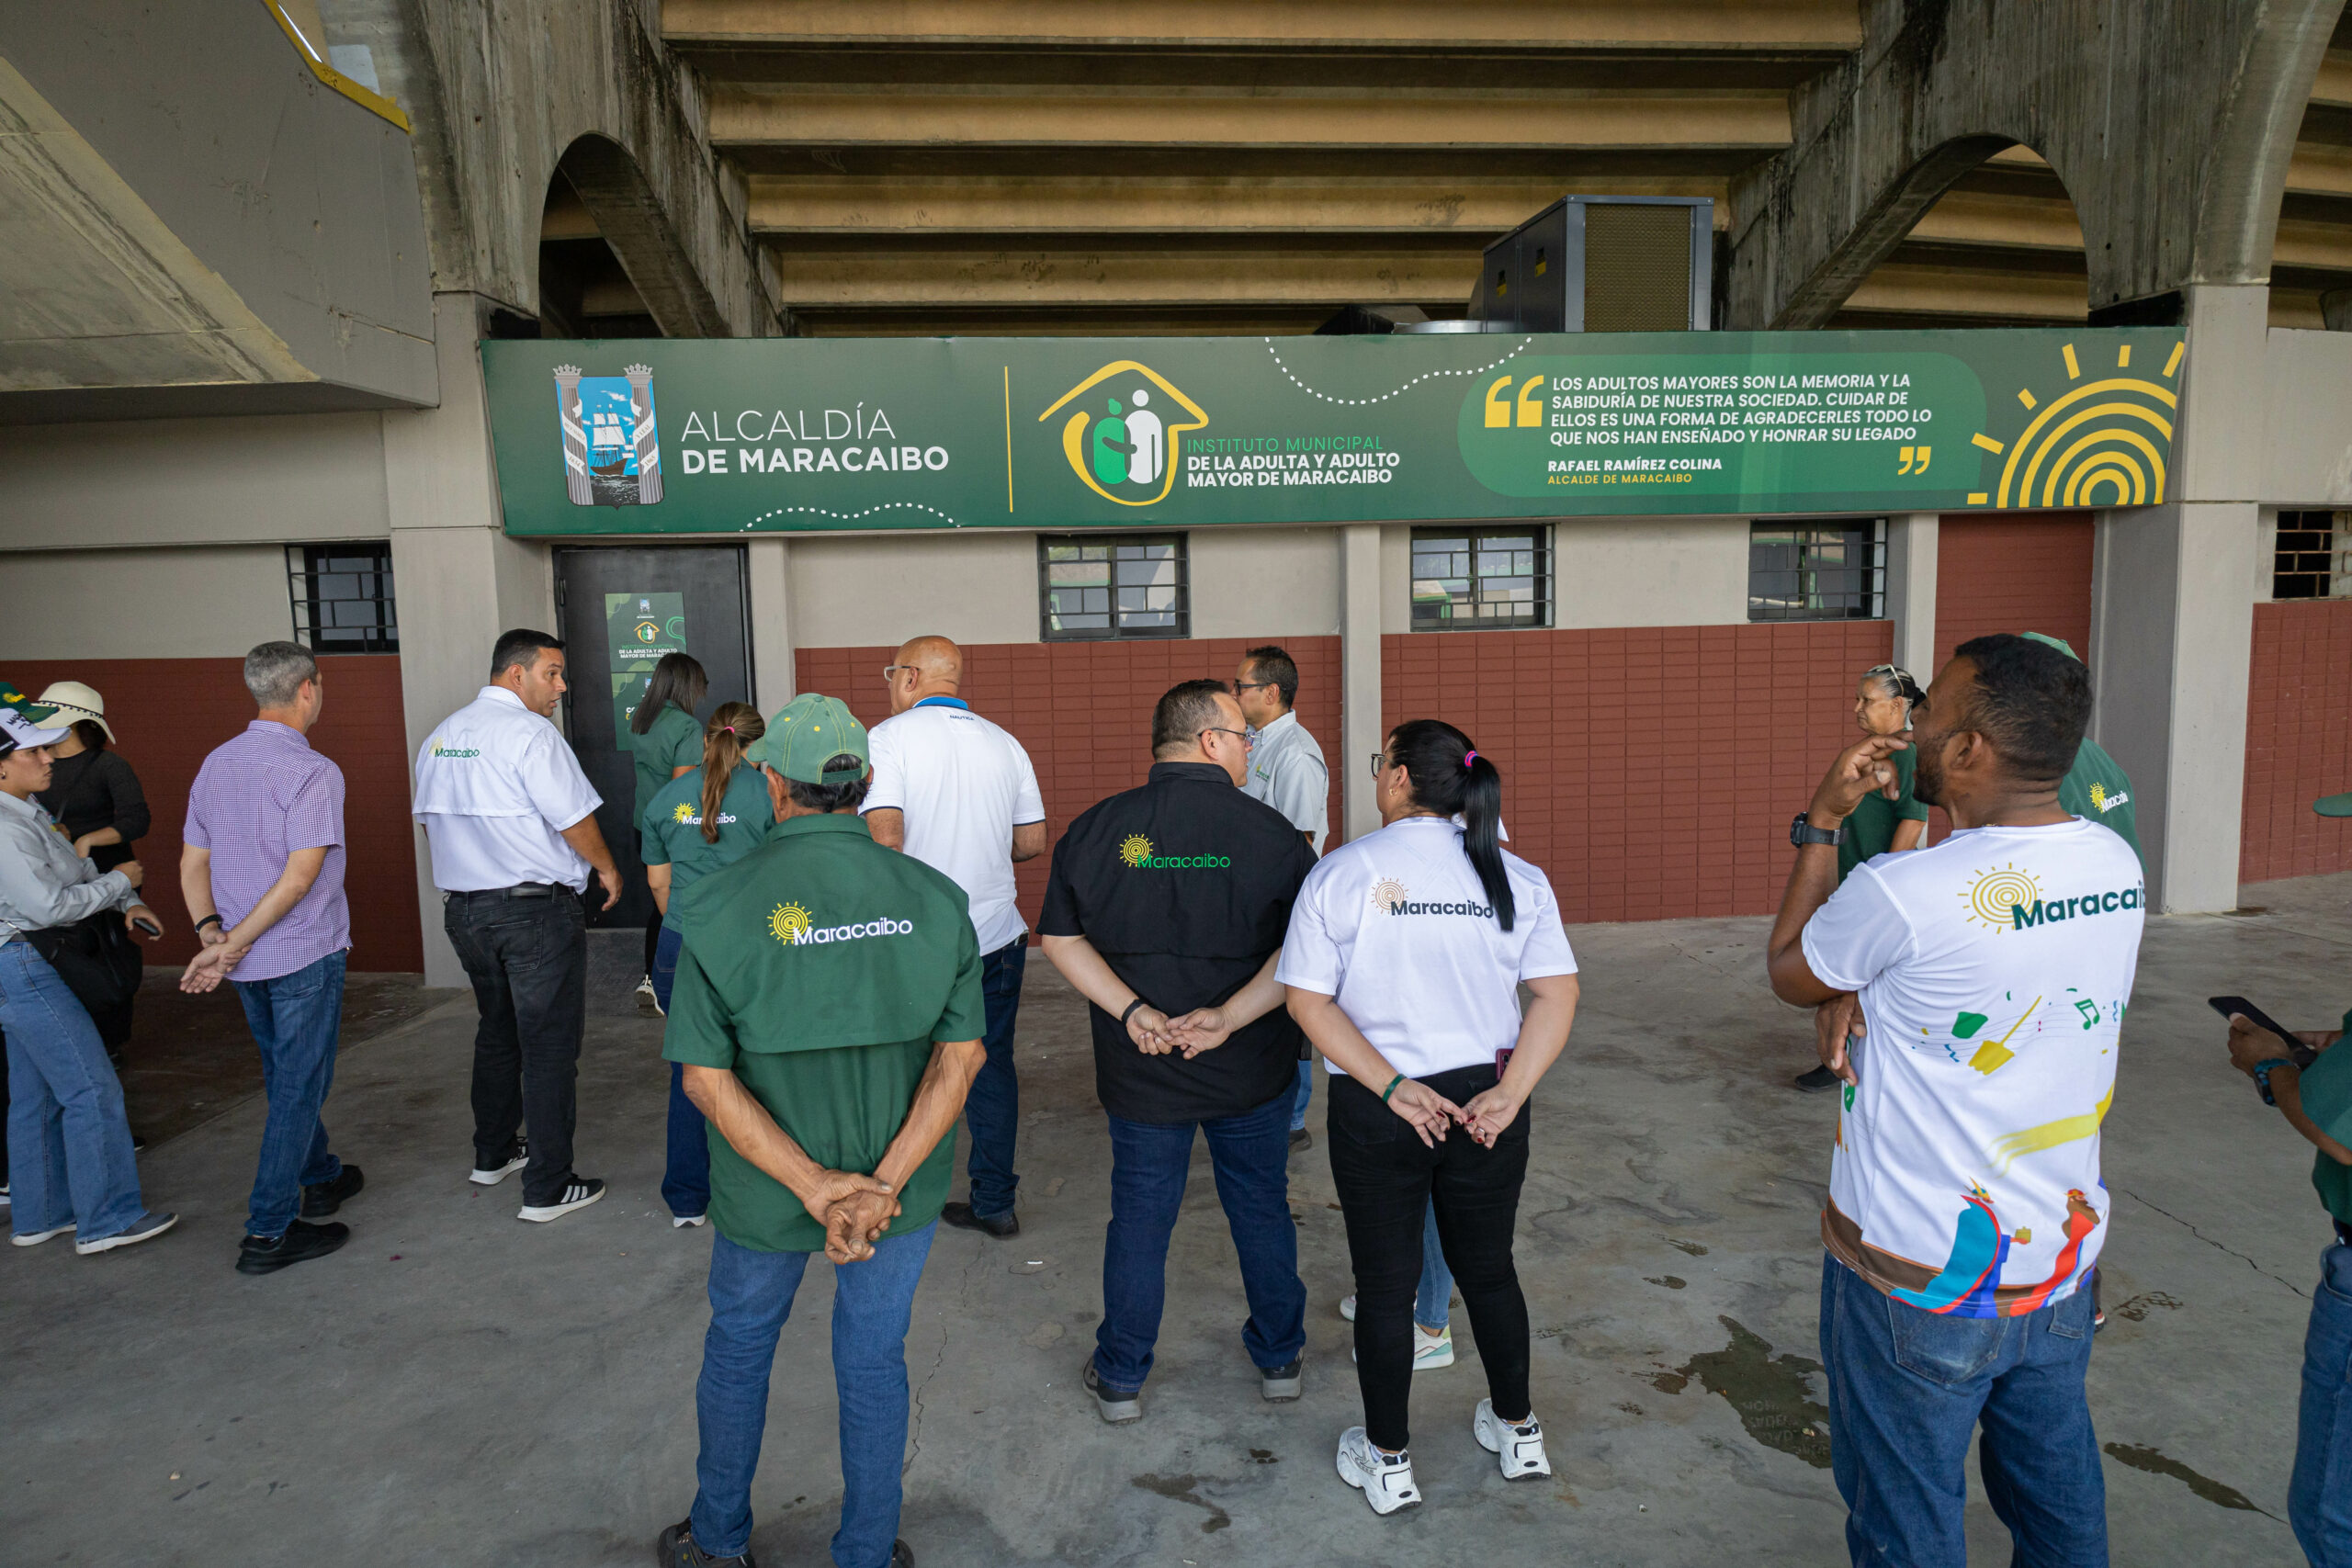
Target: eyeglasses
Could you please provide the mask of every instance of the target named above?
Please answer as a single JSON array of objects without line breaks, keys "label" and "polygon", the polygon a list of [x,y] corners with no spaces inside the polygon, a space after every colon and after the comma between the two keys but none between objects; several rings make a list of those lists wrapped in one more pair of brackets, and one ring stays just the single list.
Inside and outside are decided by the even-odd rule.
[{"label": "eyeglasses", "polygon": [[1258,689],[1271,689],[1279,686],[1279,682],[1246,682],[1235,681],[1234,685],[1235,692]]},{"label": "eyeglasses", "polygon": [[887,684],[894,683],[895,676],[898,672],[919,670],[919,666],[898,664],[885,666],[882,672],[882,677]]},{"label": "eyeglasses", "polygon": [[1210,727],[1196,733],[1196,737],[1213,733],[1220,733],[1233,736],[1239,739],[1246,749],[1254,745],[1254,740],[1247,731],[1236,730],[1220,727]]},{"label": "eyeglasses", "polygon": [[1384,752],[1374,752],[1370,758],[1372,776],[1377,781],[1392,765]]}]

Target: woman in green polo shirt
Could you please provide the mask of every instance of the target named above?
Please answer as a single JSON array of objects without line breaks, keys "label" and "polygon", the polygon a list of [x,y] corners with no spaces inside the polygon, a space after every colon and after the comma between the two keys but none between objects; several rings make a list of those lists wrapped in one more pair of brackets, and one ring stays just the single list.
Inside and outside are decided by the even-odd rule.
[{"label": "woman in green polo shirt", "polygon": [[[763,720],[748,703],[726,703],[718,707],[702,737],[699,761],[654,791],[639,821],[640,852],[658,911],[664,920],[648,973],[661,1009],[666,1013],[678,959],[688,933],[686,919],[667,920],[672,899],[694,882],[739,860],[761,843],[775,818],[771,800],[760,769],[743,765],[743,751],[766,732]],[[703,1224],[710,1195],[705,1118],[684,1096],[682,1067],[672,1063],[666,1168],[662,1191],[677,1226]]]},{"label": "woman in green polo shirt", "polygon": [[[641,822],[656,792],[699,762],[703,751],[704,726],[694,715],[707,694],[707,674],[697,660],[681,651],[664,655],[655,665],[645,691],[633,710],[623,739],[634,759],[633,822],[639,825],[639,850],[641,863],[647,863]],[[663,919],[658,904],[645,929],[644,955],[645,972],[637,992],[641,1010],[663,1010],[667,1002],[658,998],[650,978]]]},{"label": "woman in green polo shirt", "polygon": [[[1923,842],[1928,812],[1913,795],[1916,753],[1907,748],[1890,755],[1898,775],[1898,794],[1894,799],[1870,794],[1846,822],[1839,848],[1839,882],[1857,865],[1881,853],[1916,849]],[[1887,663],[1872,667],[1860,678],[1853,711],[1858,727],[1867,735],[1905,736],[1911,728],[1911,708],[1925,694],[1910,672]],[[1826,1066],[1818,1066],[1794,1078],[1795,1086],[1810,1092],[1837,1089],[1840,1077]]]}]

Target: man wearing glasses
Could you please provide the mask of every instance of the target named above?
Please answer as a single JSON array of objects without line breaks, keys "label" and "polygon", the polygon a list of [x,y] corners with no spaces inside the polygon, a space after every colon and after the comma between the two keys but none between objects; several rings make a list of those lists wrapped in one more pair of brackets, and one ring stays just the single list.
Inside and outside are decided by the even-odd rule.
[{"label": "man wearing glasses", "polygon": [[1137,1420],[1163,1311],[1166,1254],[1183,1198],[1195,1129],[1205,1134],[1250,1313],[1240,1335],[1267,1401],[1295,1401],[1302,1392],[1305,1296],[1287,1201],[1287,1132],[1300,1037],[1273,976],[1293,901],[1316,859],[1304,836],[1279,812],[1242,793],[1250,749],[1240,705],[1220,682],[1194,679],[1162,695],[1153,716],[1153,762],[1144,786],[1109,797],[1077,818],[1057,846],[1039,928],[1047,959],[1089,1000],[1098,1095],[1107,1112],[1113,1151],[1112,1209],[1103,1260],[1103,1316],[1082,1377],[1106,1423]]},{"label": "man wearing glasses", "polygon": [[[1282,647],[1268,644],[1246,651],[1233,690],[1250,729],[1251,744],[1243,792],[1274,807],[1301,832],[1319,856],[1328,829],[1329,782],[1327,764],[1318,744],[1293,712],[1299,684],[1297,665]],[[1294,1153],[1312,1147],[1306,1123],[1312,1093],[1314,1063],[1310,1057],[1298,1062],[1289,1137]]]},{"label": "man wearing glasses", "polygon": [[1046,845],[1046,815],[1032,762],[1017,739],[971,709],[961,696],[961,649],[944,637],[924,636],[907,641],[883,672],[894,715],[869,732],[873,778],[861,808],[875,841],[941,871],[965,890],[982,960],[986,1056],[967,1099],[968,1201],[945,1204],[944,1222],[1004,1240],[1019,1234],[1014,1163],[1019,1111],[1013,1039],[1026,953],[1026,931],[1017,908],[1013,863],[1041,855]]}]

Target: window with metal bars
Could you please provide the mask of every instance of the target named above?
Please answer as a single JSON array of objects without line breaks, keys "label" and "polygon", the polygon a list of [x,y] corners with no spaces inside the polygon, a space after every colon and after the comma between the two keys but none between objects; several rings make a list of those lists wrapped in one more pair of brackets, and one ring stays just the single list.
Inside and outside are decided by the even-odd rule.
[{"label": "window with metal bars", "polygon": [[1189,578],[1185,535],[1038,536],[1041,633],[1043,640],[1100,640],[1131,638],[1181,638],[1189,635]]},{"label": "window with metal bars", "polygon": [[1552,592],[1549,528],[1539,525],[1489,530],[1416,528],[1411,535],[1411,628],[1418,631],[1541,627],[1550,625]]},{"label": "window with metal bars", "polygon": [[398,653],[399,644],[391,558],[388,541],[369,541],[324,545],[288,545],[286,549],[295,639],[316,653]]},{"label": "window with metal bars", "polygon": [[2274,557],[2272,597],[2278,600],[2321,598],[2352,594],[2352,564],[2344,559],[2352,547],[2352,513],[2327,511],[2281,511],[2278,514]]},{"label": "window with metal bars", "polygon": [[1867,520],[1779,520],[1751,524],[1748,616],[1751,621],[1814,620],[1885,617],[1885,527],[1883,519]]}]

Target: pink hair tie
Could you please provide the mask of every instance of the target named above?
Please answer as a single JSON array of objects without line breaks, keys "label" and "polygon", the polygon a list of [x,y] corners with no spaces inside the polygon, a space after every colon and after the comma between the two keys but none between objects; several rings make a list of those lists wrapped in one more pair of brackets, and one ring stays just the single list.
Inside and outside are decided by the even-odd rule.
[{"label": "pink hair tie", "polygon": [[736,728],[732,726],[722,727],[720,732],[725,733],[733,734],[737,733]]},{"label": "pink hair tie", "polygon": [[1464,764],[1467,769],[1478,754],[1474,749],[1465,753]]}]

